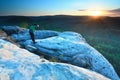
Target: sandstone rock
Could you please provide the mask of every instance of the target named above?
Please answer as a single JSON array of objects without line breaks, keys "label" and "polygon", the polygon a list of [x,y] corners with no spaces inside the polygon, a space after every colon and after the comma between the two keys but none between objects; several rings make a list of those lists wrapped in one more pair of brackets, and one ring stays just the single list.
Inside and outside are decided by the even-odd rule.
[{"label": "sandstone rock", "polygon": [[[37,30],[34,32],[35,38],[36,39],[41,39],[51,37],[56,36],[60,33],[56,31],[46,30]],[[29,32],[29,30],[27,29],[25,30],[18,33],[20,34],[13,34],[12,37],[13,39],[19,42],[22,41],[30,40],[31,38]]]},{"label": "sandstone rock", "polygon": [[26,41],[24,44],[25,46],[27,45],[31,45],[37,48],[37,52],[38,51],[45,54],[46,55],[53,57],[54,57],[61,60],[65,62],[72,63],[70,64],[76,65],[80,67],[83,67],[97,72],[101,74],[114,80],[119,80],[119,78],[113,67],[108,61],[108,60],[105,59],[104,56],[103,56],[95,49],[88,44],[83,37],[76,33],[72,32],[66,32],[62,33],[57,36],[44,39],[39,39],[35,41],[38,42],[34,45],[31,40]]},{"label": "sandstone rock", "polygon": [[57,63],[50,62],[44,59],[43,59],[36,55],[27,51],[28,50],[22,49],[6,41],[0,39],[0,80],[111,80],[95,72],[85,69],[79,67],[73,66],[69,64]]},{"label": "sandstone rock", "polygon": [[17,26],[3,26],[2,29],[5,33],[6,32],[8,36],[9,36],[13,34],[17,34],[21,29]]}]

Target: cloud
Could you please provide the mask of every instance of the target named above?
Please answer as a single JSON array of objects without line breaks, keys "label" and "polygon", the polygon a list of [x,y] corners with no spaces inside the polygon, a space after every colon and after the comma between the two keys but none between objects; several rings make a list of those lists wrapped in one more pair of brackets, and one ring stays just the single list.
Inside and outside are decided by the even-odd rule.
[{"label": "cloud", "polygon": [[109,10],[109,12],[114,12],[117,13],[115,12],[120,13],[120,8],[117,9]]},{"label": "cloud", "polygon": [[[103,14],[106,16],[120,16],[120,8],[116,8],[118,9],[106,10],[100,10],[106,13]],[[80,9],[76,11],[84,12],[87,10],[84,9]],[[96,11],[94,10],[88,10],[91,11]]]},{"label": "cloud", "polygon": [[77,10],[80,11],[85,11],[87,10],[81,9]]},{"label": "cloud", "polygon": [[120,8],[117,9],[109,10],[106,11],[113,16],[120,16]]}]

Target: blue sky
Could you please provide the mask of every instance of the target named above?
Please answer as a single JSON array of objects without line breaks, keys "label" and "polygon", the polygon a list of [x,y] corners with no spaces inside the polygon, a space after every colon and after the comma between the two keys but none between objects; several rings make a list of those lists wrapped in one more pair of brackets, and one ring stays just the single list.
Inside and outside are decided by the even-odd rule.
[{"label": "blue sky", "polygon": [[[33,16],[50,15],[57,15],[61,14],[70,15],[82,15],[86,14],[83,12],[86,10],[106,10],[110,11],[116,9],[117,9],[116,15],[117,14],[119,14],[120,10],[119,11],[120,7],[120,0],[0,0],[0,15],[18,15]],[[84,11],[79,11],[79,10],[83,10]]]}]

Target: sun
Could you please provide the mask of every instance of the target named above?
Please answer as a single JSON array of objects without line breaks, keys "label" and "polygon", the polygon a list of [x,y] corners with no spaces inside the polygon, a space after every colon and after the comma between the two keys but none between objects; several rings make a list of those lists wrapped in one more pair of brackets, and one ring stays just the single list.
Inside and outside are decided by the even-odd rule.
[{"label": "sun", "polygon": [[96,11],[91,11],[90,15],[93,16],[97,16],[95,17],[99,16],[102,16],[104,14],[102,13],[104,12],[100,11],[94,10]]}]

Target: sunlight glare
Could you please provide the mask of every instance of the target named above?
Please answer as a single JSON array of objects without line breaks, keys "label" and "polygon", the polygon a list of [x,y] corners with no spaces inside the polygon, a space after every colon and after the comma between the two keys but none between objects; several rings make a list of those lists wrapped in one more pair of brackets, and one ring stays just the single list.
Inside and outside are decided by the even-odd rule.
[{"label": "sunlight glare", "polygon": [[102,14],[102,11],[91,11],[91,14],[89,15],[94,16],[102,16],[103,12]]}]

